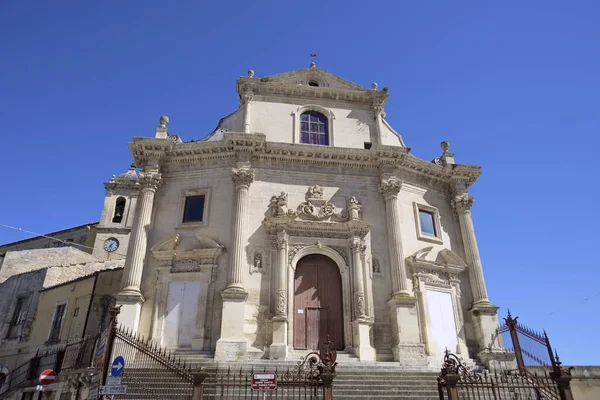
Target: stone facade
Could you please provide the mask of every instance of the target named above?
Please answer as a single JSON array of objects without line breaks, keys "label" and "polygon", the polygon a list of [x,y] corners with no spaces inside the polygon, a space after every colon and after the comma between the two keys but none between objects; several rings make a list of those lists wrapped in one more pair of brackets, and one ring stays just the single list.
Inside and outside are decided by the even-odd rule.
[{"label": "stone facade", "polygon": [[[323,340],[325,330],[341,332],[336,346],[357,355],[361,360],[395,360],[404,365],[424,366],[439,359],[443,345],[470,359],[485,349],[497,326],[496,307],[489,302],[470,211],[474,200],[467,191],[480,175],[480,167],[455,163],[447,142],[442,143],[443,154],[431,163],[412,156],[401,137],[384,121],[387,91],[363,88],[313,66],[306,69],[257,79],[253,72],[237,80],[240,108],[220,121],[216,130],[204,140],[186,143],[167,129],[168,118],[162,117],[154,137],[135,137],[129,145],[135,166],[106,183],[106,197],[93,253],[99,260],[126,254],[125,267],[117,301],[122,307],[120,320],[132,329],[152,338],[164,346],[213,351],[218,361],[260,358],[285,359],[294,351],[317,345],[307,341],[304,347],[293,340],[301,329]],[[326,279],[335,279],[342,287],[335,310],[328,305],[299,306],[301,292],[321,288],[300,288],[305,256],[319,255],[333,261],[338,268]],[[317,311],[327,322],[340,317],[340,326],[319,329],[311,320]]]}]

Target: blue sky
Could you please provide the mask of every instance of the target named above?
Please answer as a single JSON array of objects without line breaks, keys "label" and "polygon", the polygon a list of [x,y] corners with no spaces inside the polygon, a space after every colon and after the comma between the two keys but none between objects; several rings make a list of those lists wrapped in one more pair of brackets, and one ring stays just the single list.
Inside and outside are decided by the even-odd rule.
[{"label": "blue sky", "polygon": [[[428,2],[406,1],[306,1],[299,3],[276,1],[233,2],[165,1],[39,2],[8,0],[0,2],[0,48],[3,60],[0,70],[1,158],[3,189],[0,198],[0,222],[38,232],[50,232],[98,220],[104,195],[103,182],[127,169],[131,161],[126,143],[134,136],[152,136],[160,114],[171,116],[170,130],[188,140],[201,138],[213,130],[220,118],[238,107],[235,80],[252,68],[258,77],[308,67],[310,53],[317,53],[317,66],[367,87],[374,81],[389,88],[387,119],[417,156],[430,160],[440,154],[439,142],[448,139],[459,163],[483,165],[483,175],[471,190],[476,199],[473,213],[490,295],[504,317],[507,307],[526,324],[537,329],[545,328],[564,361],[571,364],[600,364],[600,347],[594,345],[600,326],[599,258],[594,252],[599,243],[598,227],[600,102],[599,2],[589,1]],[[0,244],[25,238],[25,234],[0,228]]]}]

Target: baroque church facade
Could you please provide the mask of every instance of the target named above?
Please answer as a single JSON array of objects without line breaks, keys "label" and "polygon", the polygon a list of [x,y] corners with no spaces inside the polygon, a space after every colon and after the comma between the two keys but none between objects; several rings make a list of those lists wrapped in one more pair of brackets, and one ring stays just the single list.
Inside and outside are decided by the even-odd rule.
[{"label": "baroque church facade", "polygon": [[498,326],[497,307],[489,302],[470,209],[474,201],[468,190],[480,175],[480,167],[455,163],[447,142],[442,143],[443,155],[431,162],[416,158],[384,118],[388,90],[366,89],[312,65],[308,68],[258,79],[252,71],[236,81],[240,102],[238,110],[221,119],[215,131],[203,140],[188,143],[168,131],[168,117],[162,117],[153,137],[134,137],[129,146],[136,166],[106,183],[106,197],[92,255],[103,260],[126,254],[125,268],[116,303],[122,306],[118,322],[165,347],[213,352],[216,360],[283,359],[318,348],[329,339],[335,348],[354,354],[362,361],[396,361],[402,365],[423,366],[438,362],[446,348],[466,358],[483,360],[494,351],[489,343]]}]

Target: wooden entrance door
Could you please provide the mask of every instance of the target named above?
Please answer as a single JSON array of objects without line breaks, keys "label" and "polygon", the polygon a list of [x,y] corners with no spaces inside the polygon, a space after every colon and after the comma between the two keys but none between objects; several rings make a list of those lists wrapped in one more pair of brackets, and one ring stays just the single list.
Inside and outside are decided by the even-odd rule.
[{"label": "wooden entrance door", "polygon": [[294,349],[318,350],[327,339],[328,334],[336,349],[344,349],[343,330],[342,287],[341,278],[338,268],[334,261],[324,255],[309,255],[298,262],[295,274],[294,287]]}]

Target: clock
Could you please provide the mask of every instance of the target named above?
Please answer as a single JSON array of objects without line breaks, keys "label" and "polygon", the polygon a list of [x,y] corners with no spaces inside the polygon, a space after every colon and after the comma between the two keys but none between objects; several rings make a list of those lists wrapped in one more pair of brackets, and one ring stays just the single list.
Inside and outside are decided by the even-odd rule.
[{"label": "clock", "polygon": [[119,241],[115,238],[109,238],[105,241],[104,246],[104,250],[108,252],[113,252],[117,250],[119,246]]}]

